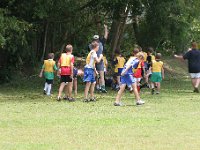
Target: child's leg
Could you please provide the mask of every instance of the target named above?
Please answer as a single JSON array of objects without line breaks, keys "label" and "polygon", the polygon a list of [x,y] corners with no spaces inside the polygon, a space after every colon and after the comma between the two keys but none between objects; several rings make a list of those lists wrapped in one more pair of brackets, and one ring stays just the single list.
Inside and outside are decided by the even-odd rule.
[{"label": "child's leg", "polygon": [[137,102],[138,100],[139,102],[140,98],[137,88],[137,85],[138,84],[134,83],[132,85],[133,91]]},{"label": "child's leg", "polygon": [[67,86],[68,92],[69,99],[70,98],[72,98],[72,92],[73,82],[68,82]]},{"label": "child's leg", "polygon": [[104,75],[104,71],[99,71],[100,79],[99,84],[102,91],[105,91],[105,82]]},{"label": "child's leg", "polygon": [[91,83],[90,94],[91,99],[94,99],[94,90],[96,82],[92,82],[94,83]]},{"label": "child's leg", "polygon": [[66,83],[65,85],[66,85],[63,90],[64,90],[65,94],[64,100],[65,98],[66,100],[69,96],[69,89],[67,85],[70,83]]},{"label": "child's leg", "polygon": [[85,90],[84,93],[85,99],[88,99],[88,93],[90,88],[91,82],[86,82]]},{"label": "child's leg", "polygon": [[121,100],[122,94],[124,92],[126,85],[127,84],[121,84],[120,86],[120,90],[118,92],[115,103],[119,104]]},{"label": "child's leg", "polygon": [[51,92],[52,84],[48,84],[47,88],[48,86],[47,91],[47,95],[50,96],[51,94]]},{"label": "child's leg", "polygon": [[157,90],[159,94],[160,91],[160,84],[161,86],[160,82],[157,82],[156,84],[157,86]]},{"label": "child's leg", "polygon": [[65,82],[62,82],[60,85],[59,89],[58,98],[61,98],[62,92],[66,84]]},{"label": "child's leg", "polygon": [[47,92],[48,84],[49,83],[45,82],[44,91]]},{"label": "child's leg", "polygon": [[77,94],[77,78],[74,78],[73,83],[74,93],[76,97]]},{"label": "child's leg", "polygon": [[117,76],[117,84],[120,85],[120,76]]}]

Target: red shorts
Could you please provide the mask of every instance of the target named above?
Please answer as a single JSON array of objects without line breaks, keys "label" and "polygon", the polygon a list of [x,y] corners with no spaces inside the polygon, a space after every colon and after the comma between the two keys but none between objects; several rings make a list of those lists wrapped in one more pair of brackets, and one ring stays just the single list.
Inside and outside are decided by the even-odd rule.
[{"label": "red shorts", "polygon": [[71,75],[71,67],[67,67],[69,66],[65,67],[61,67],[61,75]]}]

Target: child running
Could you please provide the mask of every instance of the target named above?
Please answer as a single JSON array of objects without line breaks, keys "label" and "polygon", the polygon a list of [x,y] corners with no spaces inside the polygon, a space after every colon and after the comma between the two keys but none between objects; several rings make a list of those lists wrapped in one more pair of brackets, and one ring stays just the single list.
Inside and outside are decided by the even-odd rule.
[{"label": "child running", "polygon": [[[84,94],[84,98],[85,96],[84,102],[95,101],[94,92],[94,90],[96,82],[95,77],[95,73],[98,74],[98,73],[95,67],[95,63],[99,63],[103,58],[103,57],[102,53],[98,59],[96,51],[97,52],[99,48],[99,43],[97,41],[93,41],[91,45],[92,50],[89,53],[86,59],[86,64],[84,68],[84,76],[83,81],[87,83],[86,84]],[[88,99],[88,93],[90,89],[90,99]]]},{"label": "child running", "polygon": [[142,101],[138,92],[135,78],[133,76],[133,68],[137,68],[137,67],[139,63],[139,61],[143,60],[144,58],[143,54],[141,53],[137,53],[135,57],[130,57],[130,58],[126,63],[122,71],[121,77],[121,81],[120,90],[118,92],[115,103],[114,102],[114,106],[122,106],[121,99],[123,93],[125,89],[126,85],[129,86],[131,85],[136,99],[136,105],[141,105],[145,103],[143,100]]},{"label": "child running", "polygon": [[70,101],[74,101],[74,98],[72,96],[72,86],[73,72],[74,56],[73,57],[72,52],[73,48],[72,45],[67,45],[66,48],[66,53],[62,53],[60,58],[58,62],[58,66],[60,69],[61,81],[59,89],[59,91],[57,99],[59,101],[61,100],[61,96],[64,88],[65,86],[66,85],[67,85],[66,90],[66,95],[69,96],[64,98]]},{"label": "child running", "polygon": [[42,77],[44,71],[44,76],[46,80],[44,88],[44,94],[45,94],[49,96],[51,95],[51,91],[54,77],[54,71],[57,70],[56,64],[54,60],[53,61],[54,57],[54,53],[49,53],[48,56],[48,60],[44,60],[44,63],[42,67],[41,71],[39,75],[39,77]]},{"label": "child running", "polygon": [[156,56],[156,60],[152,60],[151,71],[152,69],[152,74],[150,79],[151,83],[152,92],[151,92],[153,96],[155,89],[154,89],[156,86],[156,94],[159,94],[160,92],[160,85],[163,78],[164,80],[164,73],[163,62],[161,61],[161,57],[162,57],[161,53],[157,53]]}]

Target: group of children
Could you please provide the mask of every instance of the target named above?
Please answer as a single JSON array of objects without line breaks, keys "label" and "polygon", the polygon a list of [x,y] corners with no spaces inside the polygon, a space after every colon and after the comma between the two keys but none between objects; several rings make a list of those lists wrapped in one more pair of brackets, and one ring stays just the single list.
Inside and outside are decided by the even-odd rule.
[{"label": "group of children", "polygon": [[[99,48],[99,44],[96,40],[91,43],[91,50],[88,54],[86,58],[86,64],[84,67],[84,72],[80,69],[74,68],[74,57],[72,53],[73,49],[72,45],[67,45],[64,53],[62,53],[57,64],[54,60],[54,54],[52,53],[48,54],[48,60],[45,60],[41,71],[39,75],[41,78],[44,74],[46,80],[44,88],[44,94],[50,96],[54,77],[54,71],[57,71],[57,74],[60,78],[60,85],[57,100],[61,101],[62,98],[69,101],[73,101],[75,100],[72,95],[72,90],[74,86],[76,96],[77,92],[77,76],[83,76],[83,80],[85,83],[84,98],[84,102],[96,101],[94,94],[96,83],[96,78],[99,74],[96,68],[96,64],[104,60],[106,70],[107,66],[107,61],[103,55],[97,56],[97,52]],[[159,94],[160,90],[160,83],[164,78],[164,74],[163,63],[161,60],[161,54],[157,53],[155,57],[153,54],[153,49],[149,48],[147,53],[142,51],[141,47],[135,47],[132,54],[127,62],[118,49],[115,53],[115,57],[113,61],[115,68],[114,72],[117,80],[117,84],[116,88],[118,92],[114,106],[122,106],[121,100],[122,94],[127,86],[131,92],[132,90],[136,99],[136,105],[141,105],[145,103],[140,97],[140,88],[145,86],[150,85],[153,95],[156,88],[156,94]],[[62,92],[64,91],[65,95],[66,96],[62,97]],[[145,84],[141,84],[141,79],[143,79],[144,83]]]}]

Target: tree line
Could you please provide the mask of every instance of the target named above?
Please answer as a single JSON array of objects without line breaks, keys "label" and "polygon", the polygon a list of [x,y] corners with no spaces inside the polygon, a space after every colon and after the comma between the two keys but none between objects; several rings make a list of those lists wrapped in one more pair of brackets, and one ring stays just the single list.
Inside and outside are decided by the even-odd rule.
[{"label": "tree line", "polygon": [[34,66],[43,60],[49,52],[54,52],[58,57],[68,42],[74,46],[74,55],[82,57],[89,51],[87,45],[91,41],[94,34],[98,34],[103,37],[103,25],[107,24],[109,28],[109,37],[106,43],[106,55],[112,57],[114,53],[115,49],[120,49],[125,55],[129,55],[135,44],[142,46],[144,50],[149,46],[153,47],[157,50],[167,54],[173,53],[175,51],[183,51],[187,47],[191,40],[198,40],[200,29],[199,15],[200,2],[197,0],[190,1],[184,0],[79,0],[20,0],[1,0],[0,5],[0,81],[7,81],[11,76],[13,71],[20,71],[29,66]]}]

